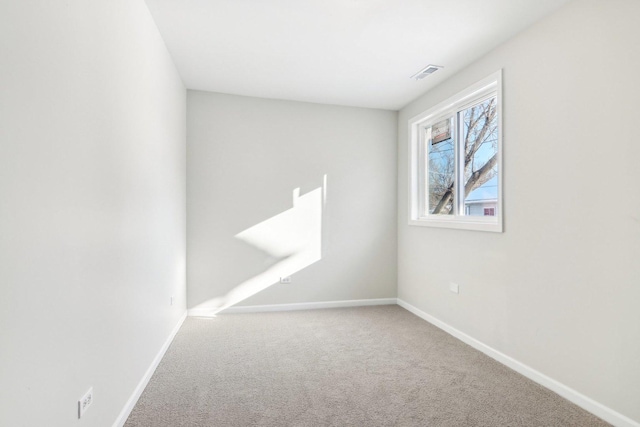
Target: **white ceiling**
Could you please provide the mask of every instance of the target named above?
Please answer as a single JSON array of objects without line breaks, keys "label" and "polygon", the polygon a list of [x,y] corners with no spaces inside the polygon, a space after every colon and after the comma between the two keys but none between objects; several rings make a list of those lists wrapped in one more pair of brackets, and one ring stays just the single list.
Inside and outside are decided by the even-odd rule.
[{"label": "white ceiling", "polygon": [[[260,97],[389,109],[398,109],[520,31],[564,4],[568,0],[146,0],[148,5],[187,88]],[[443,69],[420,82],[409,78],[428,64],[444,65]]]}]

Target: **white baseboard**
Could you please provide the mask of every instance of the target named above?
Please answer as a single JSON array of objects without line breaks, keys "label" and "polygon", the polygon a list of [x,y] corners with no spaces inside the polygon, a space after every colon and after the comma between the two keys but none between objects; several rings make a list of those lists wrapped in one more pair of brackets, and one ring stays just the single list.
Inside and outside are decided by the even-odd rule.
[{"label": "white baseboard", "polygon": [[[281,304],[267,305],[243,306],[232,306],[220,312],[225,314],[240,313],[272,312],[283,311],[307,310],[314,309],[332,308],[347,307],[367,306],[386,305],[397,305],[397,298],[383,298],[379,299],[373,299],[351,300],[321,302],[301,303]],[[188,312],[189,316],[205,316],[210,315],[210,310],[204,309],[190,309]]]},{"label": "white baseboard", "polygon": [[115,422],[114,422],[113,427],[123,427],[126,421],[137,402],[160,362],[187,316],[186,311],[173,329],[154,359],[125,405]]},{"label": "white baseboard", "polygon": [[557,381],[495,349],[462,332],[457,329],[398,298],[397,304],[430,323],[517,372],[563,397],[571,402],[617,427],[640,427],[640,423],[633,420]]}]

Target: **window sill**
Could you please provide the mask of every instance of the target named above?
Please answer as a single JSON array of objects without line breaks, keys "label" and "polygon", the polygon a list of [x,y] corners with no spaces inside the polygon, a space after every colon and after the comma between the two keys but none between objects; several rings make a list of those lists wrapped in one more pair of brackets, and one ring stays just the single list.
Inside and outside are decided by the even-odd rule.
[{"label": "window sill", "polygon": [[430,218],[410,219],[408,224],[412,226],[422,226],[438,228],[443,228],[492,232],[503,233],[503,228],[500,220],[496,221],[497,220],[488,221],[482,217],[476,218],[462,217],[451,217],[449,218]]}]

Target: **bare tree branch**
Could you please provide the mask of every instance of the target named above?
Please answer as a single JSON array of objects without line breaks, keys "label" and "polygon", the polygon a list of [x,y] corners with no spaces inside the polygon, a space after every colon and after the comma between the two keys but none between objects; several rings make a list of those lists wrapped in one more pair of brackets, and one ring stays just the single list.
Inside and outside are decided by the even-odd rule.
[{"label": "bare tree branch", "polygon": [[[472,135],[472,127],[468,131],[465,140],[465,168],[470,162],[477,151],[481,146],[488,134],[492,123],[496,115],[497,111],[493,104],[494,100],[492,99],[484,114],[479,115],[479,118],[484,116],[485,120],[482,128],[475,139],[473,145],[468,149],[468,144],[469,136]],[[477,125],[478,121],[476,121],[474,127]]]},{"label": "bare tree branch", "polygon": [[453,194],[453,183],[452,183],[441,198],[437,205],[434,209],[433,214],[440,214],[445,207],[452,202]]},{"label": "bare tree branch", "polygon": [[465,198],[474,190],[482,185],[486,182],[493,177],[493,169],[497,163],[497,158],[498,154],[496,153],[479,169],[471,174],[471,176],[465,185]]}]

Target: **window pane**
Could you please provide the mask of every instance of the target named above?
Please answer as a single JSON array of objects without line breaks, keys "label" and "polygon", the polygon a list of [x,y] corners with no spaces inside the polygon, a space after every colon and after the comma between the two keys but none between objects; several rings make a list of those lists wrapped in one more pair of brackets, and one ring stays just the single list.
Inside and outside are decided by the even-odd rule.
[{"label": "window pane", "polygon": [[498,198],[498,123],[496,103],[495,97],[460,112],[460,117],[463,122],[464,168],[464,214],[472,216],[495,216]]},{"label": "window pane", "polygon": [[427,130],[428,164],[428,213],[433,214],[450,215],[454,213],[453,207],[454,203],[454,183],[455,165],[454,161],[455,155],[455,134],[454,118],[451,117],[434,124]]}]

